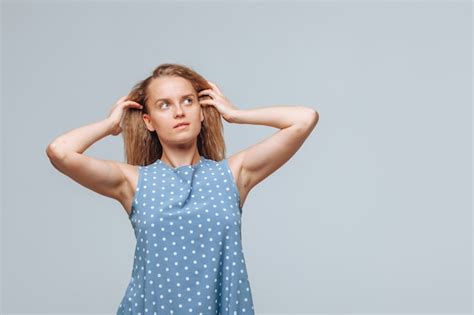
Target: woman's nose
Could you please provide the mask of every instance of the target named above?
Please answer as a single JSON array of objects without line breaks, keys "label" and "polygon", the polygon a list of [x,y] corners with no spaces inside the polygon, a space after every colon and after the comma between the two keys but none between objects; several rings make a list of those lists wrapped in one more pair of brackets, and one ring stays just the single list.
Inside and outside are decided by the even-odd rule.
[{"label": "woman's nose", "polygon": [[183,115],[184,112],[181,106],[182,105],[177,105],[176,107],[175,116],[178,115]]}]

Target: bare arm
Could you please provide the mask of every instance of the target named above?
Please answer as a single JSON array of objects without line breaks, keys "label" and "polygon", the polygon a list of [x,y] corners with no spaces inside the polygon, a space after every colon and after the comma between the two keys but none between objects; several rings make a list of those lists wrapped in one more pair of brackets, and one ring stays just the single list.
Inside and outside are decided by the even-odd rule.
[{"label": "bare arm", "polygon": [[125,174],[128,164],[109,160],[102,160],[87,156],[82,153],[94,143],[108,135],[116,135],[121,132],[120,123],[123,116],[124,110],[126,106],[138,108],[137,103],[129,101],[122,102],[126,98],[124,97],[117,102],[107,118],[97,122],[74,129],[60,136],[54,140],[47,146],[46,153],[55,168],[80,184],[102,195],[116,199],[120,201],[123,197],[127,183]]},{"label": "bare arm", "polygon": [[229,162],[234,163],[237,169],[236,173],[243,191],[245,194],[256,185],[279,168],[291,158],[302,145],[315,127],[319,119],[319,115],[317,111],[311,108],[302,106],[275,106],[246,110],[235,110],[231,112],[229,120],[231,123],[265,125],[281,129],[271,136],[256,144],[235,154],[229,158]]},{"label": "bare arm", "polygon": [[298,106],[278,106],[266,107],[243,110],[236,108],[215,83],[207,81],[211,85],[210,89],[201,90],[198,94],[201,96],[210,95],[212,99],[200,99],[201,106],[214,106],[220,113],[225,120],[231,123],[263,125],[274,127],[280,129],[276,133],[260,142],[230,156],[228,162],[239,189],[241,208],[248,193],[252,188],[288,161],[298,150],[319,121],[319,113],[310,107]]}]

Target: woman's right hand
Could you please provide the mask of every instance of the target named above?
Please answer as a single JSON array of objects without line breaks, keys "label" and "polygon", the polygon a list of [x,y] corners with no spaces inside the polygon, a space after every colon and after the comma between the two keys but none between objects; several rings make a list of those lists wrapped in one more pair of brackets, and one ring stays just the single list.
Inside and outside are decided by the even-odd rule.
[{"label": "woman's right hand", "polygon": [[143,107],[142,105],[136,102],[132,101],[126,101],[128,95],[120,98],[113,107],[110,112],[106,120],[110,122],[111,134],[115,136],[121,133],[122,131],[121,123],[127,109],[130,108],[142,109]]}]

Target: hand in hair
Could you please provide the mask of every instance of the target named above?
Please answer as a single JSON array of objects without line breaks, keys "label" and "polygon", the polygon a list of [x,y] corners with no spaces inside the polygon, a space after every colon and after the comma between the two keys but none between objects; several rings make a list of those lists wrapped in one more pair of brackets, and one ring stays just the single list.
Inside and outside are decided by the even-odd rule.
[{"label": "hand in hair", "polygon": [[223,94],[216,84],[208,81],[212,89],[205,89],[198,92],[198,96],[201,97],[207,95],[211,97],[211,99],[200,99],[199,101],[201,105],[206,106],[211,105],[215,107],[226,121],[231,122],[231,118],[233,113],[238,110]]},{"label": "hand in hair", "polygon": [[122,130],[121,123],[127,109],[129,108],[142,109],[143,107],[142,105],[136,102],[127,100],[128,95],[120,98],[113,107],[110,112],[106,120],[110,122],[110,133],[115,136],[121,133]]}]

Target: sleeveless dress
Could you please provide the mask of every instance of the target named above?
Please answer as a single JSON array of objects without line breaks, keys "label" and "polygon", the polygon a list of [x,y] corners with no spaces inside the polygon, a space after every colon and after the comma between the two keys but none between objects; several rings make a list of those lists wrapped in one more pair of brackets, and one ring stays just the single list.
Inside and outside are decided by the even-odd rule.
[{"label": "sleeveless dress", "polygon": [[193,165],[187,165],[174,168],[159,160],[149,165],[139,167],[139,178],[129,218],[135,234],[136,244],[131,278],[116,314],[138,315],[187,314],[206,315],[210,314],[225,315],[254,314],[253,300],[242,245],[240,195],[226,158],[220,161],[204,158],[201,154],[200,161]]}]

